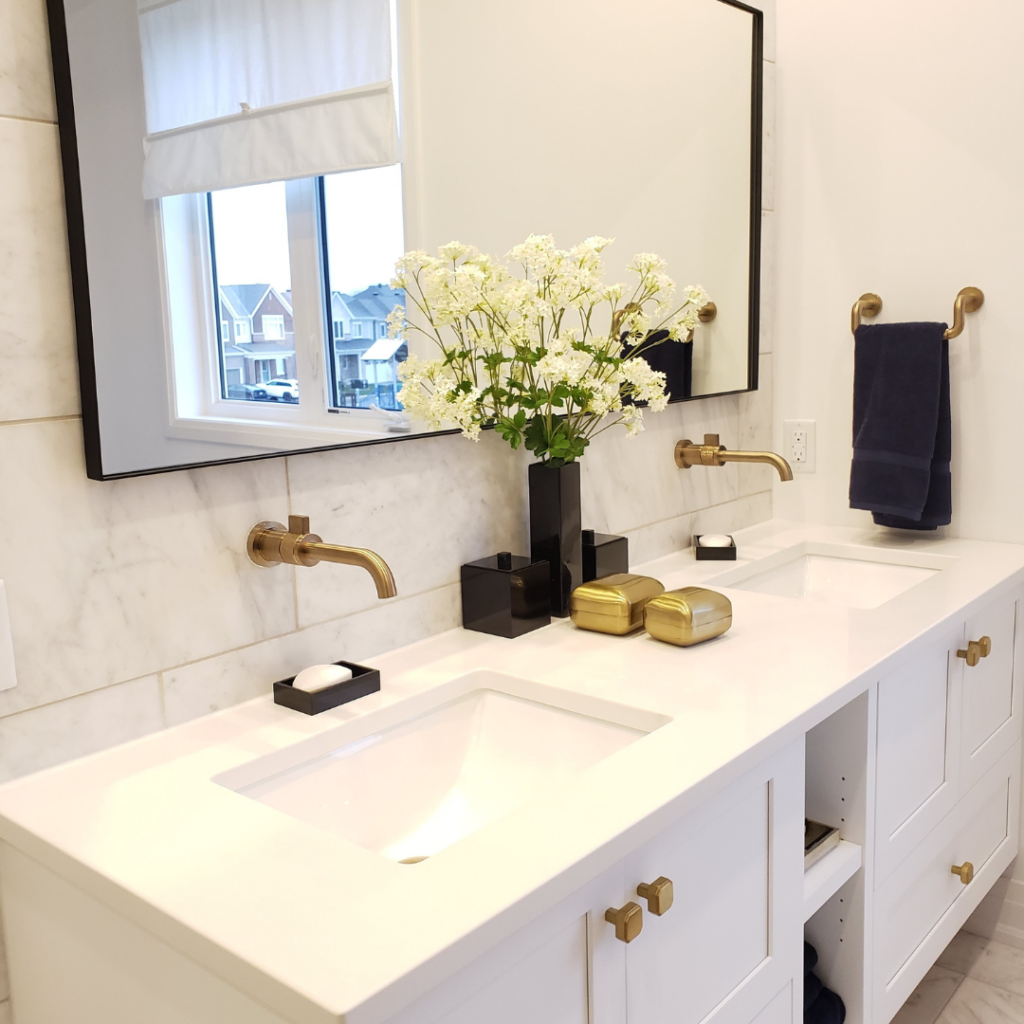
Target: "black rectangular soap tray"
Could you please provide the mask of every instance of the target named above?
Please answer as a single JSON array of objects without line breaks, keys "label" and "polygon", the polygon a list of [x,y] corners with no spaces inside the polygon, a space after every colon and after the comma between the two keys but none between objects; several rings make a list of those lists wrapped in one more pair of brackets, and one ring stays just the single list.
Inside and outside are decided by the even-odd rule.
[{"label": "black rectangular soap tray", "polygon": [[308,715],[314,715],[381,690],[380,670],[343,661],[332,663],[352,670],[353,678],[313,693],[293,689],[293,677],[273,683],[274,703]]},{"label": "black rectangular soap tray", "polygon": [[717,548],[711,547],[700,547],[699,543],[701,535],[694,535],[693,539],[694,555],[696,560],[736,560],[737,556],[737,548],[734,540],[730,537],[732,544],[728,547],[721,547]]}]

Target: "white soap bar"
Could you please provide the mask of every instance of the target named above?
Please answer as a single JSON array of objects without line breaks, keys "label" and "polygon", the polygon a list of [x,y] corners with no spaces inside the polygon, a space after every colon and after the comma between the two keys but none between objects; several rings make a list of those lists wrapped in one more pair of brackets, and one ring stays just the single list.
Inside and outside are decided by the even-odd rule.
[{"label": "white soap bar", "polygon": [[724,548],[731,547],[733,543],[732,539],[729,535],[711,534],[701,535],[699,542],[699,547],[712,548]]},{"label": "white soap bar", "polygon": [[352,672],[349,668],[331,664],[310,666],[300,672],[294,679],[292,685],[294,689],[310,692],[317,692],[326,688],[352,679]]}]

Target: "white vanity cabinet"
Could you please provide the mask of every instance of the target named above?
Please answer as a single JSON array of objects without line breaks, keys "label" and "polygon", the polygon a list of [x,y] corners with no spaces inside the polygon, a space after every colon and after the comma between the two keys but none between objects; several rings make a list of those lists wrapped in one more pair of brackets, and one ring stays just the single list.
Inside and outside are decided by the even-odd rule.
[{"label": "white vanity cabinet", "polygon": [[874,1024],[888,1022],[1017,852],[1022,692],[1021,647],[1017,642],[1024,592],[1016,589],[988,603],[964,621],[956,622],[879,682],[878,706],[874,886]]},{"label": "white vanity cabinet", "polygon": [[[664,830],[602,876],[394,1019],[392,1024],[523,1024],[634,1024],[793,1024],[798,979],[802,979],[802,923],[803,742],[799,741],[762,763],[721,793]],[[623,942],[605,916],[608,910],[620,910],[632,903],[639,907],[640,933]],[[636,888],[665,877],[672,882],[672,905],[657,915]]]}]

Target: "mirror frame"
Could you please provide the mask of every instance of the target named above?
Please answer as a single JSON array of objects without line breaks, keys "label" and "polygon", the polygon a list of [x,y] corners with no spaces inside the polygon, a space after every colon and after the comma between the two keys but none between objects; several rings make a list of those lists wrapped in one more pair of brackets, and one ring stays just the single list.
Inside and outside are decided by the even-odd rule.
[{"label": "mirror frame", "polygon": [[[116,473],[103,472],[99,409],[86,242],[73,93],[64,4],[64,0],[46,0],[64,188],[72,291],[74,308],[86,471],[88,479],[106,481],[245,462],[457,434],[455,429],[271,452]],[[747,388],[709,394],[670,399],[670,405],[756,391],[759,384],[760,289],[763,142],[763,72],[764,12],[740,0],[716,0],[752,14],[751,133],[748,338]]]}]

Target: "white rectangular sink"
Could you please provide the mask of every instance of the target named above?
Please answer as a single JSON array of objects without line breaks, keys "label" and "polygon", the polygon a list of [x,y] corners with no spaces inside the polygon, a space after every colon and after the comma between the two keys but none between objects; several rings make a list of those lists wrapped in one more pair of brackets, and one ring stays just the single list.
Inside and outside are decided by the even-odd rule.
[{"label": "white rectangular sink", "polygon": [[848,545],[806,542],[711,578],[709,584],[797,599],[861,609],[876,608],[931,578],[954,562],[951,557],[896,549],[864,548]]},{"label": "white rectangular sink", "polygon": [[475,672],[390,707],[372,712],[318,736],[220,775],[212,781],[395,861],[411,864],[435,854],[537,796],[559,786],[669,721],[665,717],[492,672]]}]

